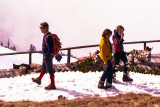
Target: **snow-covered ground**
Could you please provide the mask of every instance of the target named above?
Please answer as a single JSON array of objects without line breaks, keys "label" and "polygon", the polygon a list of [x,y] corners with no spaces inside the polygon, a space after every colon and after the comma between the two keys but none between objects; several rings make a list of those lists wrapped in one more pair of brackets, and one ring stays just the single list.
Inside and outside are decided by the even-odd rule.
[{"label": "snow-covered ground", "polygon": [[87,73],[75,72],[64,72],[66,73],[61,72],[57,72],[56,74],[55,72],[55,82],[57,89],[55,90],[47,91],[43,88],[46,86],[50,83],[49,74],[45,74],[45,75],[42,80],[42,84],[41,85],[37,85],[37,84],[32,82],[31,77],[36,77],[40,74],[33,74],[24,76],[20,76],[13,78],[1,78],[0,81],[0,100],[9,101],[20,101],[24,100],[37,101],[56,100],[60,95],[64,96],[68,99],[80,98],[87,97],[94,97],[92,96],[100,97],[115,96],[119,94],[124,94],[129,92],[140,93],[147,93],[156,96],[160,96],[160,76],[149,75],[145,74],[133,73],[131,71],[130,76],[135,80],[131,83],[122,82],[122,72],[118,72],[117,74],[117,78],[119,81],[119,83],[113,83],[114,88],[105,90],[103,89],[99,89],[97,88],[98,82],[102,73],[103,72],[91,72]]},{"label": "snow-covered ground", "polygon": [[[120,94],[124,94],[129,92],[140,93],[147,93],[156,96],[160,96],[160,76],[151,75],[135,73],[131,72],[130,75],[134,80],[134,81],[130,83],[124,82],[122,80],[122,72],[117,72],[117,77],[118,83],[113,83],[113,88],[105,90],[106,89],[99,89],[97,88],[98,82],[103,72],[96,72],[82,73],[78,71],[76,72],[56,72],[55,75],[55,82],[57,89],[55,90],[48,91],[43,88],[48,85],[50,82],[49,73],[45,74],[42,80],[42,84],[40,85],[36,85],[38,84],[32,82],[31,78],[33,78],[39,76],[39,74],[32,74],[24,76],[19,76],[12,78],[0,78],[0,100],[9,101],[21,101],[23,100],[38,101],[55,100],[61,95],[69,99],[88,97],[94,97],[92,96],[100,97],[115,96]],[[22,59],[26,58],[26,63],[28,58],[28,57],[24,55],[19,55],[15,56],[15,54],[13,59],[13,56],[0,56],[0,65],[0,69],[2,69],[1,67],[6,67],[10,68],[9,64],[7,63],[13,63],[15,60],[17,63],[21,63]],[[36,54],[38,55],[32,56],[38,61],[34,63],[41,62],[41,57],[43,56]],[[0,53],[4,52],[7,49],[0,47]],[[62,59],[61,63],[65,63],[63,61]],[[5,53],[8,52],[7,50]],[[19,57],[24,57],[22,58]]]}]

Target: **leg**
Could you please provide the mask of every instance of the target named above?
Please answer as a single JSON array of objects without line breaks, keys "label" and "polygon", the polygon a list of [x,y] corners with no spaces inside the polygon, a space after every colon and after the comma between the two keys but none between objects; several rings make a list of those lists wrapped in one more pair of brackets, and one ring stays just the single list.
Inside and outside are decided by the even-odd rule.
[{"label": "leg", "polygon": [[[111,60],[110,60],[108,61],[107,62],[107,67],[105,71],[104,69],[104,71],[99,82],[98,87],[99,88],[107,88],[105,87],[104,86],[105,79],[107,84],[108,83],[112,84],[112,78],[113,70]],[[106,81],[106,79],[107,79],[107,80]]]},{"label": "leg", "polygon": [[44,59],[44,60],[46,67],[47,71],[49,72],[50,76],[51,83],[46,87],[44,88],[47,90],[56,89],[55,84],[54,77],[55,69],[53,67],[53,62],[52,64],[53,56],[49,56]]},{"label": "leg", "polygon": [[107,67],[106,70],[105,69],[101,77],[100,81],[105,81],[109,74],[109,72],[107,72]]},{"label": "leg", "polygon": [[114,55],[115,64],[113,68],[113,78],[115,78],[115,73],[117,70],[118,69],[121,56],[121,52],[115,52]]},{"label": "leg", "polygon": [[41,80],[46,72],[44,71],[46,71],[46,67],[44,59],[44,56],[43,58],[42,65],[42,69],[40,73],[39,77],[35,78],[31,78],[33,79],[31,80],[39,85],[41,84]]},{"label": "leg", "polygon": [[53,62],[52,64],[53,58],[53,56],[49,56],[45,58],[44,61],[46,67],[47,73],[48,71],[50,75],[53,75],[55,73],[55,69],[53,67]]},{"label": "leg", "polygon": [[[108,75],[107,68],[106,68],[103,73],[98,84],[98,88],[104,89],[105,88],[104,83]],[[103,61],[102,60],[102,62],[103,62]]]},{"label": "leg", "polygon": [[121,57],[122,62],[123,60],[124,66],[124,73],[128,74],[128,70],[129,64],[126,56],[124,52],[122,52]]},{"label": "leg", "polygon": [[129,75],[128,66],[129,66],[127,58],[124,52],[122,52],[121,58],[124,64],[124,70],[123,77],[123,81],[133,81],[133,79],[129,77]]},{"label": "leg", "polygon": [[108,75],[107,78],[107,82],[112,84],[112,78],[113,70],[111,61],[108,61],[107,68]]},{"label": "leg", "polygon": [[[102,76],[99,82],[99,81],[98,88],[104,89],[103,88],[108,88],[112,86],[112,72],[113,72],[113,69],[112,69],[112,64],[110,60],[109,61],[107,61],[107,67],[106,70],[103,72]],[[105,79],[106,80],[106,86],[104,86]],[[107,80],[106,79],[107,79]]]},{"label": "leg", "polygon": [[39,79],[41,80],[46,72],[46,66],[44,57],[43,55],[42,68],[42,69],[40,74],[38,78]]}]

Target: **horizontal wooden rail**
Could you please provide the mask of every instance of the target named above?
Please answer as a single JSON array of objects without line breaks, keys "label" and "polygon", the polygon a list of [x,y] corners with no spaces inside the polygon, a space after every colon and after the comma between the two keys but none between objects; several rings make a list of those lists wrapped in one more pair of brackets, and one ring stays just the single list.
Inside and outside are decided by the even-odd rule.
[{"label": "horizontal wooden rail", "polygon": [[[81,46],[71,47],[60,49],[62,50],[75,49],[85,48],[94,47],[98,47],[100,45],[98,44],[94,45],[89,45]],[[129,42],[125,42],[122,44],[132,44],[145,43],[156,42],[160,42],[160,40],[154,40],[150,41],[141,41]],[[112,45],[113,45],[113,44],[112,43]]]},{"label": "horizontal wooden rail", "polygon": [[125,42],[122,44],[132,44],[143,43],[147,43],[156,42],[160,42],[160,40],[152,40],[150,41],[141,41],[129,42]]},{"label": "horizontal wooden rail", "polygon": [[[100,45],[98,44],[94,45],[79,46],[73,47],[63,48],[60,50],[67,50],[68,51],[67,56],[67,63],[70,63],[70,57],[72,48],[73,49],[88,48],[93,47],[97,47]],[[42,51],[35,51],[33,52],[21,52],[7,53],[0,54],[0,56],[8,55],[23,54],[29,54],[29,64],[33,63],[31,62],[32,58],[32,56],[31,58],[32,53],[42,53]],[[144,50],[146,46],[146,43],[156,42],[160,42],[160,40],[152,40],[150,41],[141,41],[129,42],[125,42],[122,44],[134,44],[143,43],[144,45]]]}]

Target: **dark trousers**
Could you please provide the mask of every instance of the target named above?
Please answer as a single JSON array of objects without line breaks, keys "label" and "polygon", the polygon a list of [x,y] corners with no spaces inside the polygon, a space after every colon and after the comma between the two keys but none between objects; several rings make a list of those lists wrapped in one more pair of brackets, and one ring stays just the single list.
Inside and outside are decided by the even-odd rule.
[{"label": "dark trousers", "polygon": [[45,72],[49,72],[50,76],[51,75],[55,73],[55,69],[53,67],[53,62],[52,64],[53,56],[51,55],[49,56],[46,57],[46,59],[43,55],[42,68],[42,70]]},{"label": "dark trousers", "polygon": [[124,73],[127,73],[128,71],[128,61],[126,55],[124,51],[120,52],[115,52],[114,54],[115,66],[114,64],[113,74],[115,74],[115,72],[116,72],[118,67],[119,67],[120,60],[122,60],[124,64]]},{"label": "dark trousers", "polygon": [[107,67],[104,71],[101,77],[101,81],[105,81],[107,79],[108,84],[109,83],[112,83],[112,78],[113,70],[111,60],[108,60],[107,63]]}]

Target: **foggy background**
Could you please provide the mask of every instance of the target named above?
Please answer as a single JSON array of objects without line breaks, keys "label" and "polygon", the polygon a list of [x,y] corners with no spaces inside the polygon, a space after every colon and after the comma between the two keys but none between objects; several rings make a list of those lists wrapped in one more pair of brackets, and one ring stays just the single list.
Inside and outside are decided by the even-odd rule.
[{"label": "foggy background", "polygon": [[[160,26],[160,0],[100,0],[0,0],[0,39],[6,46],[8,39],[11,43],[16,45],[17,51],[25,51],[29,50],[30,43],[36,47],[36,50],[41,50],[41,44],[43,35],[40,30],[39,26],[41,22],[48,22],[50,26],[50,32],[57,34],[60,38],[62,43],[62,48],[78,46],[87,45],[99,44],[101,37],[101,35],[104,29],[108,28],[114,31],[117,25],[123,25],[125,29],[125,42],[135,41],[156,40],[160,39],[160,30],[159,32]],[[99,47],[95,48],[75,50],[71,52],[74,56],[88,55],[89,52],[93,53]],[[151,48],[153,45],[156,53],[159,49],[160,44],[155,43],[156,44],[151,44]],[[133,47],[135,47],[143,49],[143,44],[139,45]],[[130,50],[130,45],[125,46],[125,50]]]}]

